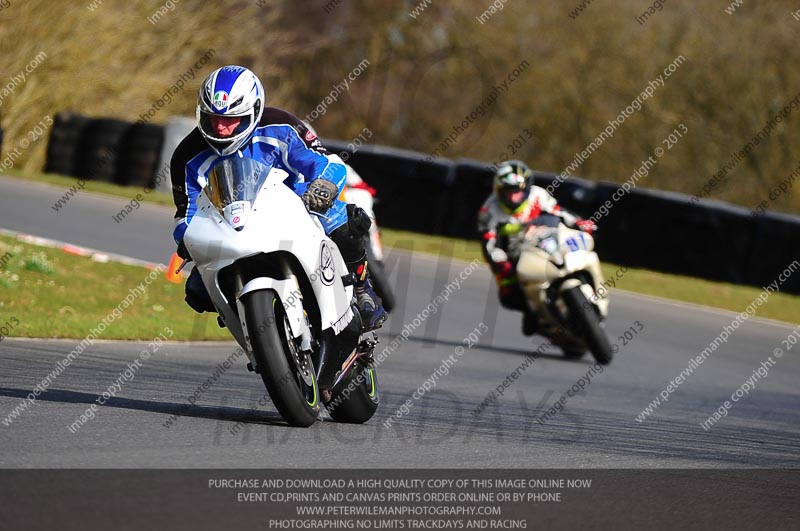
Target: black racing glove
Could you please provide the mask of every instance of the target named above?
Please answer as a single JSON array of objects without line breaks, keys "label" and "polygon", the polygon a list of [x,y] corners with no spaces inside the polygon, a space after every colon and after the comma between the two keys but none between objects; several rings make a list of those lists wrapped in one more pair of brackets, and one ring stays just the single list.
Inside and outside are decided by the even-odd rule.
[{"label": "black racing glove", "polygon": [[192,259],[185,244],[183,240],[181,240],[178,244],[177,253],[180,258],[191,261]]},{"label": "black racing glove", "polygon": [[324,213],[331,207],[339,192],[338,187],[332,182],[322,178],[317,178],[309,183],[307,189],[301,197],[307,209],[313,211],[320,213]]}]

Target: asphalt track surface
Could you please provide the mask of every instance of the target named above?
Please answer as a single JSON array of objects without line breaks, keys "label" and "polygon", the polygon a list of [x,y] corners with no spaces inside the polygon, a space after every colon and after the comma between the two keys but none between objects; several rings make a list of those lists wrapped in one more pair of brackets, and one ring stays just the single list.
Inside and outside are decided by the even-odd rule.
[{"label": "asphalt track surface", "polygon": [[[8,425],[0,425],[0,468],[150,468],[351,467],[355,457],[364,468],[797,468],[800,453],[799,346],[785,353],[749,394],[733,405],[728,415],[706,432],[700,425],[779,348],[795,327],[756,318],[748,320],[643,423],[634,419],[733,319],[736,314],[613,291],[607,331],[621,347],[614,361],[567,401],[563,410],[542,424],[536,421],[587,372],[596,372],[590,357],[577,361],[565,360],[556,348],[548,348],[504,393],[475,418],[470,412],[542,343],[542,338],[525,339],[519,332],[519,316],[497,308],[491,278],[483,265],[468,275],[468,264],[416,253],[392,253],[393,279],[398,286],[400,306],[380,333],[382,349],[460,273],[468,277],[436,314],[428,319],[379,368],[381,407],[373,420],[361,426],[339,424],[326,418],[309,429],[287,428],[270,404],[256,407],[265,390],[258,377],[247,372],[241,359],[187,408],[187,398],[214,373],[216,366],[234,351],[234,343],[167,343],[75,434],[68,428],[139,354],[144,345],[133,342],[98,342],[81,355],[28,409]],[[172,250],[172,209],[145,205],[118,224],[111,218],[128,202],[124,199],[81,193],[58,213],[50,207],[65,189],[0,178],[0,227],[155,262],[166,262]],[[75,340],[5,339],[0,346],[0,421],[78,344]],[[449,356],[458,360],[404,416],[387,429],[383,424]],[[460,356],[455,351],[482,322],[490,330]],[[618,337],[638,321],[643,329],[625,346]]]}]

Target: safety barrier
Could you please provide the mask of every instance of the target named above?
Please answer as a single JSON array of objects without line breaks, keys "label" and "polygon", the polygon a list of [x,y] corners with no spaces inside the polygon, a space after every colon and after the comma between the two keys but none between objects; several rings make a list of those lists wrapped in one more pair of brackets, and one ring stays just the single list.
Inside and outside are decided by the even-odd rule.
[{"label": "safety barrier", "polygon": [[[744,208],[713,200],[703,200],[693,203],[684,194],[636,188],[619,199],[619,185],[570,177],[555,189],[554,195],[562,206],[585,218],[594,216],[600,229],[596,235],[597,251],[603,260],[623,265],[740,284],[762,286],[772,281],[797,257],[800,246],[800,217],[776,213],[754,216]],[[342,155],[379,194],[375,210],[380,224],[385,227],[431,234],[471,239],[477,238],[476,212],[491,191],[492,167],[475,160],[426,159],[424,154],[389,147],[366,145],[357,147],[341,141],[323,141],[331,151]],[[62,113],[54,121],[47,152],[46,171],[137,186],[152,184],[159,169],[168,163],[169,150],[163,150],[164,138],[163,126],[151,124],[128,124],[119,120],[93,119]],[[544,188],[556,179],[555,174],[536,172],[533,181]],[[800,275],[794,275],[783,285],[784,292],[800,293]],[[613,208],[602,208],[612,200]]]}]

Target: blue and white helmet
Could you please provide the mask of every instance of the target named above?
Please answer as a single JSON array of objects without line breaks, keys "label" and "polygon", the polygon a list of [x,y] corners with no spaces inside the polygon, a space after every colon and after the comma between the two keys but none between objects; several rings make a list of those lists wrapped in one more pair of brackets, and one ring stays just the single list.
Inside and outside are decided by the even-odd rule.
[{"label": "blue and white helmet", "polygon": [[[199,91],[196,117],[198,129],[209,144],[219,155],[228,155],[236,151],[249,141],[261,118],[265,104],[265,92],[261,82],[251,70],[240,66],[230,65],[215,70],[205,79]],[[241,121],[229,135],[220,136],[212,124],[213,117],[241,117]]]}]

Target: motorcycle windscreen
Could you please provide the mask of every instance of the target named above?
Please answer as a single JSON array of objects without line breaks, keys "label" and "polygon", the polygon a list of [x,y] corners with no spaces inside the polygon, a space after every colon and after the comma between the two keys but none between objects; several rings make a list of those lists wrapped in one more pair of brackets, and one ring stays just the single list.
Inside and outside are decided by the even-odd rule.
[{"label": "motorcycle windscreen", "polygon": [[213,205],[233,228],[239,230],[245,225],[253,204],[270,171],[271,167],[259,161],[248,158],[241,158],[235,156],[219,160],[209,171],[207,184],[204,190]]}]

